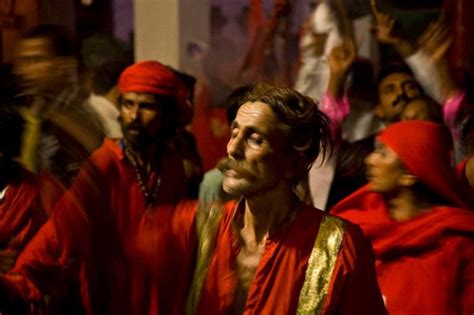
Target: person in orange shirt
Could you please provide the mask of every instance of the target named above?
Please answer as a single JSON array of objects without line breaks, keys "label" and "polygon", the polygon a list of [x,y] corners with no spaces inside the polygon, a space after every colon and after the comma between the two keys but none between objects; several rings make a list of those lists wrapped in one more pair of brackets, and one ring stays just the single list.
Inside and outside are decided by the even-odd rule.
[{"label": "person in orange shirt", "polygon": [[188,314],[385,314],[385,310],[375,275],[373,255],[369,244],[357,226],[307,205],[298,199],[293,189],[298,180],[307,172],[312,162],[330,146],[330,131],[328,118],[318,110],[316,104],[310,99],[291,89],[259,84],[250,89],[239,105],[236,117],[231,126],[232,134],[227,146],[228,157],[219,162],[218,167],[224,174],[223,189],[241,200],[201,207],[197,214],[197,226],[199,242],[197,264],[187,306]]}]

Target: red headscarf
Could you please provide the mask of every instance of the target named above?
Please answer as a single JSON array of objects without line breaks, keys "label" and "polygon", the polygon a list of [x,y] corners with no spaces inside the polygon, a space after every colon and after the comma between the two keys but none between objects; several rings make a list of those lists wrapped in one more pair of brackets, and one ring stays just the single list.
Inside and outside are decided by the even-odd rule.
[{"label": "red headscarf", "polygon": [[189,118],[191,110],[186,101],[187,94],[185,85],[174,73],[170,68],[156,61],[143,61],[127,67],[122,73],[119,79],[118,85],[119,91],[121,94],[129,92],[138,92],[169,96],[175,99],[179,109],[180,116],[180,120],[184,121]]},{"label": "red headscarf", "polygon": [[416,176],[420,182],[453,202],[456,206],[467,207],[466,203],[457,190],[458,185],[455,179],[455,175],[453,167],[451,166],[452,142],[448,129],[442,125],[426,121],[416,120],[395,123],[384,129],[377,139],[389,147],[396,152],[403,164],[411,174]]}]

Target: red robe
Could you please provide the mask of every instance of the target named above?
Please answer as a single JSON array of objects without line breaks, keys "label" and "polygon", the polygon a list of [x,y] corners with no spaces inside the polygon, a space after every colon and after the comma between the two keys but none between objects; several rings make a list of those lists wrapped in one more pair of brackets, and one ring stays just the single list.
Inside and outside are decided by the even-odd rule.
[{"label": "red robe", "polygon": [[17,177],[7,185],[5,196],[0,202],[0,257],[15,257],[24,247],[27,243],[40,228],[47,218],[40,194],[40,181],[35,175],[24,169],[18,169],[19,173]]},{"label": "red robe", "polygon": [[[45,224],[19,258],[14,270],[0,280],[2,289],[10,295],[16,296],[33,303],[39,303],[45,294],[55,294],[60,288],[64,278],[70,277],[80,283],[80,295],[87,314],[180,314],[190,278],[190,271],[194,252],[192,244],[194,213],[190,207],[181,207],[175,211],[173,204],[179,200],[184,189],[184,173],[182,162],[175,153],[169,151],[162,155],[161,182],[155,203],[147,208],[134,171],[119,145],[112,140],[106,139],[102,147],[95,152],[79,174],[73,185],[56,207],[50,220]],[[149,184],[155,182],[157,174],[153,174]]]},{"label": "red robe", "polygon": [[[299,295],[302,288],[308,261],[322,218],[328,214],[306,205],[302,205],[293,221],[288,225],[268,238],[253,281],[249,290],[244,314],[295,314]],[[322,314],[386,314],[375,276],[373,255],[367,241],[356,226],[348,223],[346,228],[325,302]],[[239,250],[238,239],[232,228],[232,222],[238,211],[233,201],[226,205],[217,236],[216,249],[210,261],[207,275],[202,288],[200,301],[197,310],[197,314],[233,314],[233,305],[238,281],[235,269],[235,263]]]},{"label": "red robe", "polygon": [[365,186],[335,206],[330,212],[347,219],[359,225],[367,237],[371,240],[376,258],[378,280],[389,314],[394,315],[418,314],[443,315],[473,314],[474,310],[474,212],[452,207],[438,206],[405,222],[397,222],[389,218],[387,208],[381,194],[369,191]]},{"label": "red robe", "polygon": [[472,187],[471,187],[466,175],[466,169],[467,163],[472,156],[473,155],[470,155],[456,165],[455,172],[461,188],[462,188],[467,200],[470,202],[471,207],[473,207],[474,205],[474,188]]}]

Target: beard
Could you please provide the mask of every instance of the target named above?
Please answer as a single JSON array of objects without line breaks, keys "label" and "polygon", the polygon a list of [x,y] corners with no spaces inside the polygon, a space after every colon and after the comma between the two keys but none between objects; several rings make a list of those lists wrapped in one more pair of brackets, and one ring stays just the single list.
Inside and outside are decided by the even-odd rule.
[{"label": "beard", "polygon": [[152,146],[156,146],[158,149],[162,149],[165,145],[166,141],[159,136],[160,135],[151,136],[147,130],[144,126],[138,123],[132,123],[125,126],[122,123],[122,130],[124,138],[133,151],[142,151],[148,147]]}]

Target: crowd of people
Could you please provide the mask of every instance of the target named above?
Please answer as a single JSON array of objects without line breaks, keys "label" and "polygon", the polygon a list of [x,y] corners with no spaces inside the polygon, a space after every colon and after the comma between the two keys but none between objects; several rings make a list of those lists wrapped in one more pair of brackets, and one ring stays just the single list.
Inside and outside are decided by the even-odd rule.
[{"label": "crowd of people", "polygon": [[[204,168],[193,130],[193,109],[200,80],[156,61],[132,62],[125,48],[111,39],[97,37],[82,46],[83,60],[79,62],[70,35],[60,26],[40,25],[25,33],[16,46],[14,64],[0,69],[12,80],[1,80],[0,121],[0,314],[149,314],[392,314],[470,315],[474,313],[474,122],[470,85],[456,83],[445,58],[451,41],[442,17],[430,24],[416,44],[404,37],[393,18],[381,11],[372,0],[373,35],[382,44],[391,46],[399,55],[398,62],[383,63],[373,81],[371,61],[358,59],[355,39],[339,22],[336,10],[326,2],[316,5],[301,36],[301,67],[294,84],[276,84],[271,72],[261,73],[264,55],[248,56],[249,66],[260,81],[237,87],[225,100],[230,133],[225,155],[216,165]],[[278,0],[265,32],[254,38],[251,47],[261,55],[291,2]],[[361,99],[370,103],[369,109],[360,110]],[[374,89],[361,89],[372,80]],[[112,49],[95,51],[98,46]]]}]

